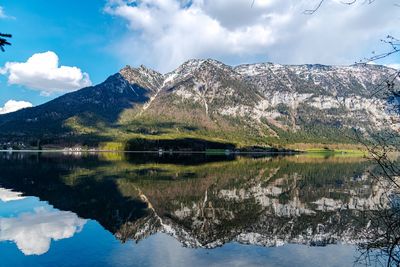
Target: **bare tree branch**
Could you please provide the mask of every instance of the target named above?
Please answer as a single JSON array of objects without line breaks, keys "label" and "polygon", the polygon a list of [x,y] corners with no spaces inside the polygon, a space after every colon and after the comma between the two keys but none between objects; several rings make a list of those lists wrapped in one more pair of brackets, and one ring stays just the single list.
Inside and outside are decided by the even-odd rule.
[{"label": "bare tree branch", "polygon": [[312,15],[313,14],[321,7],[325,0],[320,0],[320,1],[315,7],[315,8],[307,10],[306,9],[303,13],[308,15]]},{"label": "bare tree branch", "polygon": [[[306,10],[302,13],[309,15],[315,14],[314,13],[318,10],[319,10],[326,0],[320,0],[316,6],[312,9]],[[351,0],[347,2],[345,1],[341,1],[341,4],[347,5],[351,5],[356,4],[354,3],[361,1],[359,0]],[[364,0],[364,3],[369,4],[373,3],[376,0]]]}]

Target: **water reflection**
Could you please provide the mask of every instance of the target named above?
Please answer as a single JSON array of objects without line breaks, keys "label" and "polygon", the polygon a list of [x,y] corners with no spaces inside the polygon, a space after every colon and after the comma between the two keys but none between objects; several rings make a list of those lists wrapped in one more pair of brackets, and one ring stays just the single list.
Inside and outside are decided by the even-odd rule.
[{"label": "water reflection", "polygon": [[9,240],[15,242],[20,250],[27,255],[42,254],[49,250],[50,241],[69,238],[82,229],[88,219],[95,220],[122,242],[144,240],[158,233],[164,233],[173,237],[186,247],[199,248],[214,248],[233,242],[267,247],[288,244],[305,244],[313,246],[324,246],[328,244],[353,244],[362,241],[364,231],[368,226],[369,215],[388,206],[384,201],[385,189],[367,174],[374,169],[364,159],[350,157],[312,158],[304,156],[280,157],[243,157],[204,155],[111,154],[113,153],[71,155],[49,154],[0,154],[0,185],[6,189],[0,189],[1,200],[21,199],[20,191],[25,196],[35,196],[49,203],[59,210],[39,208],[7,218],[1,211],[9,202],[0,203],[0,240]]},{"label": "water reflection", "polygon": [[1,196],[0,211],[13,210],[15,216],[8,214],[0,213],[0,241],[10,241],[15,243],[20,251],[27,255],[40,255],[45,253],[49,250],[51,241],[64,239],[72,237],[76,233],[80,232],[85,224],[86,220],[78,218],[78,216],[72,212],[55,210],[45,202],[36,201],[38,205],[31,207],[29,205],[24,208],[32,208],[32,211],[18,210],[18,202],[24,199],[19,192],[15,192],[0,187]]},{"label": "water reflection", "polygon": [[70,212],[50,211],[43,209],[38,209],[31,213],[24,213],[16,218],[4,218],[0,219],[0,241],[13,241],[21,251],[26,255],[40,255],[46,253],[50,247],[51,240],[58,240],[72,237],[76,232],[80,232],[85,222],[85,220],[80,219],[74,214]]},{"label": "water reflection", "polygon": [[24,199],[26,197],[20,196],[23,194],[19,192],[15,192],[9,189],[1,188],[0,189],[0,199],[2,202],[6,202],[18,200]]}]

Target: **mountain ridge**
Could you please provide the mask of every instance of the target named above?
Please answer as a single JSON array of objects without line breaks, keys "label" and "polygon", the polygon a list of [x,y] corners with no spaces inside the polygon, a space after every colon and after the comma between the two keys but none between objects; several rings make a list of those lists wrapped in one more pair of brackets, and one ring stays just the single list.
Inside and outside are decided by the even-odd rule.
[{"label": "mountain ridge", "polygon": [[267,145],[315,141],[325,143],[352,142],[347,136],[354,127],[366,136],[379,131],[398,131],[400,127],[397,111],[392,113],[390,104],[383,94],[373,94],[377,87],[381,85],[396,71],[385,66],[366,64],[356,64],[348,66],[331,66],[318,64],[286,65],[267,63],[246,64],[235,66],[230,66],[212,59],[196,59],[187,61],[173,71],[163,74],[143,66],[135,68],[128,65],[102,83],[69,93],[39,106],[18,111],[0,116],[1,139],[6,140],[11,138],[52,139],[45,142],[51,143],[56,139],[76,139],[72,143],[85,143],[78,140],[80,135],[83,140],[87,135],[107,141],[117,141],[125,144],[127,140],[143,137],[147,138],[174,139],[178,137],[192,137],[235,143],[239,145]]}]

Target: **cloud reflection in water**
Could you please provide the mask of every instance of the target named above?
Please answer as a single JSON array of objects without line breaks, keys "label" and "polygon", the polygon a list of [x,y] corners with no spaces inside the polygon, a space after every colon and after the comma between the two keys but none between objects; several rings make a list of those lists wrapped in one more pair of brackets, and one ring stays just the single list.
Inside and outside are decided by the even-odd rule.
[{"label": "cloud reflection in water", "polygon": [[70,238],[81,231],[86,222],[86,220],[80,218],[74,213],[65,211],[53,210],[46,207],[39,207],[30,212],[25,212],[20,214],[16,217],[4,218],[0,218],[0,241],[11,241],[15,243],[19,249],[26,255],[40,255],[46,253],[49,249],[52,240],[58,240]]}]

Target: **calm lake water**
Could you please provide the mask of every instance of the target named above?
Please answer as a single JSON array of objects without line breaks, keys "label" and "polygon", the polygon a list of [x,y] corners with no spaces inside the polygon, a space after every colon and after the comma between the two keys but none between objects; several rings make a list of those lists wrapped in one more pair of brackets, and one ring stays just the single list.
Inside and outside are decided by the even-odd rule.
[{"label": "calm lake water", "polygon": [[367,175],[373,166],[361,158],[349,157],[326,157],[306,155],[282,157],[222,156],[198,154],[124,154],[110,153],[88,154],[36,153],[0,153],[0,266],[352,266],[358,254],[356,245],[362,238],[362,233],[368,223],[364,215],[377,209],[384,190]]}]

